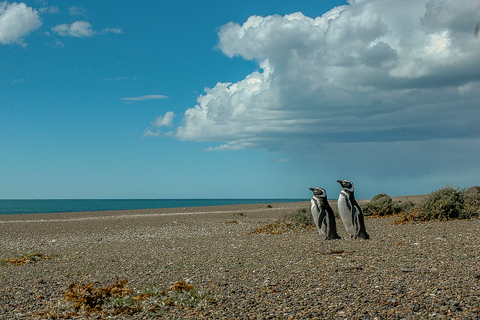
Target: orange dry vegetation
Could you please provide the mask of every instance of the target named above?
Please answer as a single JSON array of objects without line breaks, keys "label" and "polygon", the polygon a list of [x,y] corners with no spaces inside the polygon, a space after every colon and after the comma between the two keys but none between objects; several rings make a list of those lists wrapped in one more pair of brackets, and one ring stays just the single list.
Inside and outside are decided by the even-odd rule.
[{"label": "orange dry vegetation", "polygon": [[36,254],[32,254],[22,257],[17,257],[10,259],[8,259],[4,260],[5,264],[18,265],[22,265],[26,263],[34,263],[43,259],[48,259],[43,254],[39,253],[34,253]]},{"label": "orange dry vegetation", "polygon": [[[65,295],[65,299],[68,301],[72,301],[74,310],[78,311],[80,308],[87,312],[87,314],[91,312],[104,312],[103,305],[111,298],[124,298],[128,295],[133,293],[133,290],[129,289],[125,286],[128,280],[124,280],[119,283],[117,278],[116,284],[103,288],[95,288],[91,282],[86,285],[76,284],[70,284],[68,290],[69,290]],[[138,311],[139,305],[137,304],[133,307],[127,307],[116,309],[112,314],[128,313]],[[144,300],[149,296],[143,294],[132,298],[133,301]]]},{"label": "orange dry vegetation", "polygon": [[189,291],[193,289],[195,285],[187,283],[184,281],[176,281],[169,289],[169,291],[175,291],[179,292],[184,291]]}]

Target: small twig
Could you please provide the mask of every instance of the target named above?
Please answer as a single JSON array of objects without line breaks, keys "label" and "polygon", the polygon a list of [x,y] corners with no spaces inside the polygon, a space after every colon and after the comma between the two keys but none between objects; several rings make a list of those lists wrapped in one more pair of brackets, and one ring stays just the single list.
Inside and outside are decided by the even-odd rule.
[{"label": "small twig", "polygon": [[356,251],[352,251],[336,250],[332,250],[328,252],[323,252],[316,250],[314,251],[320,254],[350,254],[354,252]]}]

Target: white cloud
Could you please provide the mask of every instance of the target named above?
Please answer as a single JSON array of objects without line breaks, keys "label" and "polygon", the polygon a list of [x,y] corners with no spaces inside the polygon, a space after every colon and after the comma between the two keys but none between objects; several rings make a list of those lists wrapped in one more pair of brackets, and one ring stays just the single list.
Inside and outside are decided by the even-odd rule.
[{"label": "white cloud", "polygon": [[55,42],[55,46],[60,48],[63,49],[64,47],[64,46],[63,42],[58,39],[56,39]]},{"label": "white cloud", "polygon": [[81,7],[73,6],[69,8],[69,14],[72,16],[79,15],[85,17],[86,17],[87,10]]},{"label": "white cloud", "polygon": [[117,28],[106,28],[99,32],[95,31],[90,23],[85,21],[77,21],[71,24],[61,24],[56,26],[51,29],[61,36],[69,36],[76,37],[80,38],[91,37],[98,34],[105,34],[110,33],[121,34],[123,29]]},{"label": "white cloud", "polygon": [[215,147],[210,147],[205,149],[205,151],[216,151],[233,150],[238,150],[242,148],[239,146],[234,146],[227,144],[222,144],[222,145]]},{"label": "white cloud", "polygon": [[475,26],[480,17],[480,2],[476,0],[423,0],[387,1],[365,0],[351,1],[350,5],[335,8],[320,17],[312,18],[296,13],[284,16],[252,16],[242,25],[230,23],[220,28],[218,48],[230,57],[238,56],[258,63],[259,68],[237,83],[218,83],[197,98],[197,105],[186,110],[181,125],[176,129],[175,136],[182,140],[221,142],[220,146],[208,150],[248,148],[252,147],[276,150],[286,150],[321,143],[416,141],[443,139],[468,139],[480,136],[478,128],[479,116],[480,92],[468,89],[480,85],[480,41],[474,37]]},{"label": "white cloud", "polygon": [[51,29],[55,32],[62,36],[69,36],[81,38],[86,37],[92,37],[95,33],[90,23],[85,21],[77,21],[71,24],[61,24],[56,26]]},{"label": "white cloud", "polygon": [[25,3],[16,3],[0,2],[0,44],[18,44],[24,46],[23,38],[41,26],[42,22],[36,10],[25,5]]},{"label": "white cloud", "polygon": [[151,100],[164,99],[168,98],[167,96],[163,95],[143,95],[145,96],[133,97],[127,97],[121,98],[121,100],[128,101],[136,101]]},{"label": "white cloud", "polygon": [[143,137],[156,137],[160,136],[161,132],[160,130],[152,131],[152,129],[150,126],[148,129],[147,127],[144,131]]},{"label": "white cloud", "polygon": [[47,13],[53,15],[62,13],[61,12],[61,10],[56,6],[46,6],[39,9],[39,12],[43,14],[43,13]]},{"label": "white cloud", "polygon": [[170,111],[163,116],[161,116],[157,117],[156,121],[151,124],[159,128],[163,126],[169,126],[172,124],[173,116],[174,118],[174,113]]},{"label": "white cloud", "polygon": [[101,33],[103,34],[110,33],[120,34],[124,31],[120,28],[107,28],[103,29]]},{"label": "white cloud", "polygon": [[[149,127],[144,130],[144,131],[143,137],[156,137],[160,136],[161,133],[160,128],[166,126],[171,126],[175,115],[172,111],[168,111],[170,112],[166,112],[164,116],[161,116],[157,117],[155,121],[151,123],[153,127]],[[152,128],[156,128],[155,132]]]}]

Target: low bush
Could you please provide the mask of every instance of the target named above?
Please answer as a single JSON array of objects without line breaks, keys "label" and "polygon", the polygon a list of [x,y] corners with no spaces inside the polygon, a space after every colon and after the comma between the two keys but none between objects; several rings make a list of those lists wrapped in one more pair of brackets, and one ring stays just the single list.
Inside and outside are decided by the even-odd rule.
[{"label": "low bush", "polygon": [[435,191],[426,196],[424,201],[412,209],[401,219],[395,223],[404,223],[410,221],[426,221],[438,219],[438,220],[463,219],[467,219],[480,214],[480,186],[474,186],[464,190],[458,188],[446,187]]},{"label": "low bush", "polygon": [[295,212],[287,214],[283,219],[283,220],[290,221],[293,223],[296,228],[302,228],[312,226],[314,226],[314,222],[312,216],[307,210],[308,209],[302,208],[304,209],[300,209]]},{"label": "low bush", "polygon": [[463,215],[467,218],[469,218],[476,215],[480,215],[480,186],[472,186],[464,191],[463,193],[464,203]]},{"label": "low bush", "polygon": [[281,234],[293,230],[299,230],[310,227],[314,226],[314,222],[312,217],[310,213],[304,208],[291,213],[286,214],[278,219],[278,220],[271,224],[265,225],[254,230],[247,234],[255,234],[253,233],[262,234]]},{"label": "low bush", "polygon": [[392,215],[400,213],[402,209],[398,204],[394,203],[392,198],[388,194],[382,193],[384,194],[379,194],[373,197],[369,203],[365,204],[362,208],[363,214],[366,216],[381,216]]}]

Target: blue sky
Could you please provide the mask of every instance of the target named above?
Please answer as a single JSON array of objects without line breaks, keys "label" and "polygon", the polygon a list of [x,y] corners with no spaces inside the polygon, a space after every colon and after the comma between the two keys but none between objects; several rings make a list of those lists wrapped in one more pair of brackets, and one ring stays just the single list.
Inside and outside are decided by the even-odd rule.
[{"label": "blue sky", "polygon": [[349,179],[355,182],[357,198],[369,198],[381,192],[392,195],[423,194],[448,185],[463,187],[480,184],[480,40],[474,29],[480,20],[480,1],[472,0],[257,1],[115,1],[35,1],[0,2],[0,148],[0,199],[118,198],[310,198],[309,187],[325,187],[330,198],[335,198],[340,190],[337,179]]}]

